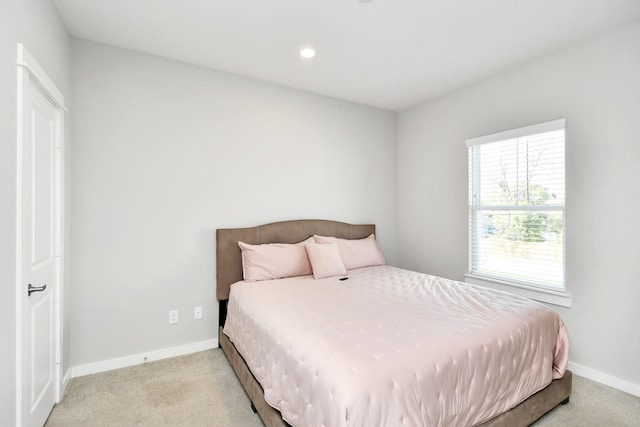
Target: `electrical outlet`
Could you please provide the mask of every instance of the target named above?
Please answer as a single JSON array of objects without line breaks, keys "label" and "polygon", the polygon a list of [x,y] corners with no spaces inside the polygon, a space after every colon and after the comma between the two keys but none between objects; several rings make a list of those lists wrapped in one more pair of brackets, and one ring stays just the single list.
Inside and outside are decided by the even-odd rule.
[{"label": "electrical outlet", "polygon": [[201,319],[202,319],[202,307],[200,306],[196,307],[194,307],[194,319],[198,320]]},{"label": "electrical outlet", "polygon": [[179,316],[179,312],[178,309],[172,309],[174,310],[169,310],[169,324],[174,324],[178,323]]}]

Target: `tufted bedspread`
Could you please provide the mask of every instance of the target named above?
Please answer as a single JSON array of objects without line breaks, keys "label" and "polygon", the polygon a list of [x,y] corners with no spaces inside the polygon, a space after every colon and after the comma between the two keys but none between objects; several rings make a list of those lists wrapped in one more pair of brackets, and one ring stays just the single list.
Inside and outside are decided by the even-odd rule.
[{"label": "tufted bedspread", "polygon": [[284,419],[293,426],[470,426],[484,422],[510,409],[565,373],[568,354],[568,335],[560,317],[543,305],[515,295],[388,266],[378,266],[349,271],[348,280],[339,281],[337,277],[315,280],[310,276],[249,283],[240,281],[232,285],[224,333],[230,338],[263,388],[266,401],[281,412]]}]

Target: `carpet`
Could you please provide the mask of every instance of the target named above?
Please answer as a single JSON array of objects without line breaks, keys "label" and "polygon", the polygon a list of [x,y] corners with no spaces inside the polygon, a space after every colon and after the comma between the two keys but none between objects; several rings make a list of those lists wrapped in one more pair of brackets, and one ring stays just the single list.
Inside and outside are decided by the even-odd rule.
[{"label": "carpet", "polygon": [[93,427],[122,426],[263,426],[261,419],[250,410],[250,402],[221,350],[215,349],[192,354],[72,379],[67,391],[61,403],[55,406],[45,426],[58,427],[89,426]]}]

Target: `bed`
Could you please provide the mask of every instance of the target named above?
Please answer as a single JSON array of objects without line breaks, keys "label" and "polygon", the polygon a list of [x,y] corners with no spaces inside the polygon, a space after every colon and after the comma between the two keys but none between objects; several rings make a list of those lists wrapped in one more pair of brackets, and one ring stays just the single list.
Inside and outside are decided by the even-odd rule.
[{"label": "bed", "polygon": [[[238,241],[253,244],[275,243],[296,243],[315,235],[333,236],[344,239],[363,239],[375,232],[375,225],[355,225],[323,220],[300,220],[281,222],[246,228],[217,230],[217,298],[220,303],[219,342],[226,356],[261,418],[266,426],[287,426],[286,418],[293,425],[449,425],[527,426],[559,404],[568,402],[571,389],[571,372],[566,370],[566,353],[568,342],[556,331],[558,343],[544,355],[543,372],[518,370],[514,385],[493,381],[493,395],[504,398],[484,398],[480,373],[499,379],[505,364],[517,365],[516,357],[511,362],[502,356],[483,352],[494,351],[479,341],[451,358],[443,350],[435,353],[441,362],[430,361],[427,367],[411,366],[420,363],[420,349],[399,346],[396,335],[411,335],[411,327],[394,332],[393,324],[416,315],[408,308],[420,309],[408,295],[399,298],[407,308],[373,326],[388,331],[373,337],[388,339],[388,345],[363,344],[360,354],[370,354],[371,360],[367,362],[340,359],[345,346],[361,344],[352,335],[342,336],[342,342],[328,343],[329,350],[336,354],[315,358],[315,352],[304,354],[294,353],[292,364],[316,363],[309,369],[295,369],[296,380],[288,386],[285,381],[278,387],[264,373],[285,359],[297,342],[306,340],[309,327],[322,326],[325,331],[351,321],[342,317],[342,310],[334,311],[332,298],[323,298],[323,288],[338,293],[340,302],[352,299],[352,304],[375,293],[381,301],[390,288],[379,277],[389,276],[414,288],[450,289],[469,298],[456,307],[474,305],[474,300],[508,298],[505,294],[439,278],[384,266],[370,267],[349,271],[345,282],[330,278],[315,281],[310,277],[275,280],[267,286],[243,282],[242,259]],[[270,308],[278,306],[273,294],[305,289],[313,293],[292,296],[286,307],[273,310],[279,328],[294,327],[290,332],[268,331],[273,340],[280,342],[283,348],[271,350],[262,356],[249,353],[248,346],[236,338],[240,351],[224,331],[228,308],[237,311],[235,299],[229,307],[230,287],[237,282],[234,292],[254,295],[249,311],[261,312],[254,326],[267,324]],[[304,301],[304,297],[319,302],[320,309],[330,313],[330,317],[323,318],[292,301]],[[469,344],[478,336],[474,328],[477,321],[470,317],[467,324],[459,327]],[[476,358],[484,359],[475,370],[457,369],[466,362],[459,357]],[[377,375],[357,375],[348,370],[354,366],[364,366]],[[302,320],[282,323],[296,311],[307,316],[307,323]],[[374,393],[369,391],[376,381],[389,385],[389,389]],[[420,397],[414,389],[419,382],[429,392]],[[405,364],[414,378],[402,380],[406,375],[398,368]],[[528,304],[517,298],[507,306],[519,307]],[[372,325],[358,323],[355,318],[353,328],[363,330]],[[564,360],[565,366],[552,366],[551,360]],[[357,289],[365,286],[372,290],[362,296]],[[494,359],[501,360],[494,368],[486,364]],[[395,363],[395,351],[406,354]],[[392,378],[384,378],[381,374],[386,371],[393,372]],[[540,313],[546,310],[534,304],[534,312]],[[423,382],[428,379],[439,383],[428,386]],[[297,337],[295,327],[300,327],[304,333]],[[468,388],[461,392],[455,389],[459,384]],[[357,317],[364,320],[368,314],[366,310]],[[429,370],[434,367],[443,372],[439,375]],[[413,339],[411,345],[420,347],[421,343]],[[391,305],[384,310],[390,313],[395,309]],[[265,390],[256,377],[268,385]],[[506,318],[496,316],[502,325]],[[314,377],[320,371],[322,382]],[[442,293],[441,301],[451,298]],[[559,330],[564,326],[554,319]],[[484,303],[475,307],[481,312]],[[260,296],[255,289],[266,293]],[[504,345],[497,339],[498,348]],[[439,344],[438,350],[448,346]]]}]

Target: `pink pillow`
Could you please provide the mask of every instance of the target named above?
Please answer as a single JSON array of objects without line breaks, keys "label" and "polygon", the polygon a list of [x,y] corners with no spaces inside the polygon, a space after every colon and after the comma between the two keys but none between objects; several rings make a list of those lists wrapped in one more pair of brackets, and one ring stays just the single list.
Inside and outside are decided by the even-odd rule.
[{"label": "pink pillow", "polygon": [[370,266],[381,265],[385,265],[385,260],[378,246],[374,235],[372,234],[366,238],[353,240],[339,238],[313,235],[314,241],[321,244],[332,243],[337,243],[339,254],[347,270]]},{"label": "pink pillow", "polygon": [[311,266],[304,246],[306,242],[313,242],[312,237],[304,241],[294,244],[277,243],[256,245],[244,243],[239,241],[238,244],[242,252],[243,277],[245,281],[249,282],[308,275],[312,274]]},{"label": "pink pillow", "polygon": [[306,250],[312,267],[314,279],[318,279],[340,275],[344,276],[347,272],[341,258],[336,244],[319,244],[311,242],[305,245]]}]

